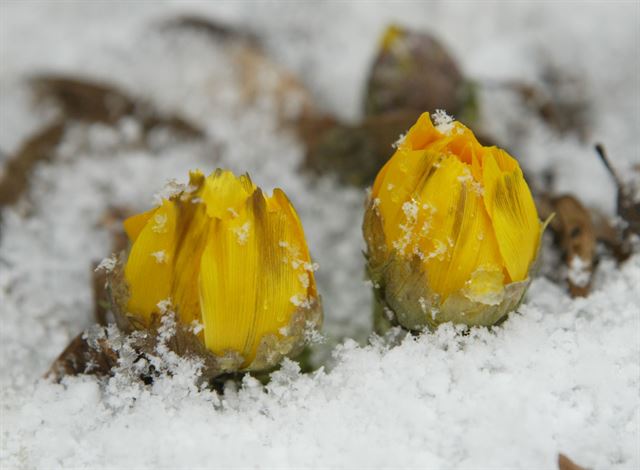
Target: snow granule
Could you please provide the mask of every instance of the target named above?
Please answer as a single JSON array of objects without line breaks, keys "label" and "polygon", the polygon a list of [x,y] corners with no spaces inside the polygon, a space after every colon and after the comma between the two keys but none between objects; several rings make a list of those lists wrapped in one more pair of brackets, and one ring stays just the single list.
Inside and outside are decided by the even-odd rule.
[{"label": "snow granule", "polygon": [[164,187],[158,192],[154,194],[153,199],[154,203],[158,206],[162,204],[164,200],[168,200],[186,191],[187,189],[187,185],[180,183],[176,178],[171,178],[166,181]]},{"label": "snow granule", "polygon": [[392,145],[393,150],[394,149],[397,149],[403,144],[406,139],[407,133],[402,133],[398,138]]},{"label": "snow granule", "polygon": [[156,263],[161,264],[165,263],[167,260],[167,254],[165,250],[158,250],[160,251],[152,252],[150,256],[151,256],[155,259]]},{"label": "snow granule", "polygon": [[326,342],[326,336],[322,334],[322,332],[318,330],[317,325],[313,322],[308,319],[305,325],[304,334],[306,343],[310,345],[315,345],[322,344]]},{"label": "snow granule", "polygon": [[115,267],[117,263],[117,259],[116,259],[115,255],[110,255],[112,256],[102,259],[95,269],[96,273],[98,271],[112,272]]},{"label": "snow granule", "polygon": [[170,311],[172,311],[171,310],[173,306],[173,302],[171,298],[167,298],[157,303],[157,306],[161,314],[164,314]]},{"label": "snow granule", "polygon": [[438,109],[432,116],[436,129],[442,134],[449,135],[453,129],[455,120],[450,116],[444,110]]},{"label": "snow granule", "polygon": [[299,274],[298,278],[301,284],[304,289],[308,289],[308,288],[310,284],[310,278],[308,273],[306,272]]},{"label": "snow granule", "polygon": [[311,307],[311,301],[305,296],[301,296],[303,295],[296,294],[290,298],[290,303],[297,307],[307,308]]},{"label": "snow granule", "polygon": [[242,245],[246,245],[248,241],[250,232],[251,224],[248,220],[242,226],[231,228],[236,237],[238,244]]},{"label": "snow granule", "polygon": [[574,256],[571,260],[567,274],[567,279],[574,285],[580,287],[586,287],[589,283],[591,278],[590,265],[579,256]]},{"label": "snow granule", "polygon": [[402,256],[405,252],[407,247],[411,242],[414,236],[413,230],[417,221],[419,209],[419,206],[416,201],[412,200],[413,201],[407,201],[403,203],[402,208],[405,218],[405,223],[398,225],[403,235],[398,239],[393,241],[392,245]]},{"label": "snow granule", "polygon": [[197,320],[193,320],[191,324],[191,329],[193,333],[193,334],[198,335],[204,329],[204,325],[200,322]]},{"label": "snow granule", "polygon": [[156,213],[153,218],[153,222],[154,224],[151,228],[153,232],[159,234],[166,233],[167,229],[166,225],[168,218],[167,214],[161,213]]}]

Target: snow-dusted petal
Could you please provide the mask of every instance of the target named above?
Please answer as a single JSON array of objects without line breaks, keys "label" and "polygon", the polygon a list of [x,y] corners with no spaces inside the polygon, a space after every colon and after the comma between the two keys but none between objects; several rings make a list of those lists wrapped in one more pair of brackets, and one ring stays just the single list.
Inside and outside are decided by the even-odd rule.
[{"label": "snow-dusted petal", "polygon": [[512,170],[503,171],[500,167],[508,167],[509,163],[506,153],[498,150],[484,156],[483,165],[484,200],[487,211],[492,221],[495,235],[511,281],[517,282],[527,278],[529,270],[538,250],[541,229],[535,205],[529,189],[519,167]]},{"label": "snow-dusted petal", "polygon": [[261,190],[256,190],[236,218],[214,221],[207,245],[202,256],[199,284],[205,342],[208,348],[219,355],[231,350],[238,352],[245,358],[244,366],[248,366],[255,356],[260,342],[265,335],[278,335],[280,329],[288,324],[297,308],[307,300],[309,281],[299,278],[309,261],[304,239],[299,239],[300,227],[291,220],[287,210],[279,205],[288,202],[279,192],[274,201],[266,201]]},{"label": "snow-dusted petal", "polygon": [[125,268],[125,278],[129,287],[129,298],[127,307],[130,312],[148,320],[153,313],[158,311],[157,303],[170,297],[173,277],[173,260],[176,237],[176,223],[178,215],[174,202],[164,200],[163,205],[158,208],[139,234],[131,248]]}]

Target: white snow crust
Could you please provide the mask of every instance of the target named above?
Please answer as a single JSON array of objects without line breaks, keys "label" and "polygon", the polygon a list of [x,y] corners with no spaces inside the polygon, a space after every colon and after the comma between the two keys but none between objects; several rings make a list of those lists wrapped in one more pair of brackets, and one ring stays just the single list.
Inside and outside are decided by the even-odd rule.
[{"label": "white snow crust", "polygon": [[[593,469],[638,469],[640,460],[640,253],[619,267],[607,257],[599,264],[588,298],[571,299],[563,286],[543,277],[535,279],[523,305],[498,329],[473,328],[468,335],[448,324],[418,338],[406,337],[394,344],[371,335],[371,290],[364,280],[361,231],[364,191],[340,186],[329,177],[314,180],[298,171],[304,147],[276,121],[273,104],[266,99],[243,108],[223,50],[195,34],[165,35],[152,25],[177,13],[200,13],[257,31],[273,58],[302,78],[322,106],[348,120],[358,118],[363,84],[381,32],[391,20],[433,32],[450,48],[469,77],[497,80],[531,79],[545,60],[570,70],[583,78],[593,109],[593,134],[587,142],[553,133],[507,92],[487,89],[480,93],[488,130],[508,147],[531,176],[555,171],[554,190],[571,193],[612,215],[615,207],[614,185],[592,150],[593,141],[603,141],[621,174],[640,161],[640,84],[640,5],[636,2],[575,3],[469,2],[350,3],[150,2],[21,2],[4,0],[0,10],[0,161],[50,117],[30,104],[24,79],[40,71],[76,73],[112,82],[166,110],[181,112],[207,131],[205,141],[185,144],[160,136],[151,150],[132,145],[139,130],[129,121],[115,127],[76,125],[60,145],[58,160],[38,165],[27,198],[3,212],[0,240],[0,467],[5,468],[458,468],[555,468],[559,451]],[[92,324],[91,263],[110,256],[110,235],[99,223],[107,207],[121,205],[144,211],[153,205],[153,195],[174,177],[186,184],[188,170],[199,168],[207,173],[220,166],[245,173],[264,189],[283,188],[300,214],[317,269],[316,276],[326,312],[323,335],[314,347],[318,371],[303,375],[295,362],[286,361],[266,387],[247,375],[239,387],[230,382],[221,394],[197,386],[199,364],[162,353],[168,372],[149,386],[134,381],[125,363],[107,383],[90,376],[71,377],[56,385],[41,376],[73,337]]]}]

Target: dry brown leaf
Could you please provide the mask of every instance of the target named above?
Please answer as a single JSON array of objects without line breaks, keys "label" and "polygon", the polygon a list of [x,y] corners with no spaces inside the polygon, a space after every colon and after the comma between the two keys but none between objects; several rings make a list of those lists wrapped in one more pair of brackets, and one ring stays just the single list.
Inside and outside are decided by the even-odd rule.
[{"label": "dry brown leaf", "polygon": [[310,92],[295,75],[273,60],[261,46],[259,38],[251,32],[244,29],[220,22],[212,18],[189,15],[166,20],[160,26],[167,31],[192,31],[203,33],[215,43],[224,47],[231,59],[243,100],[243,106],[254,106],[261,97],[274,104],[279,123],[286,126],[296,125],[299,119],[315,114],[316,107]]},{"label": "dry brown leaf", "polygon": [[28,187],[29,180],[31,173],[38,162],[51,159],[57,146],[63,137],[65,127],[64,123],[58,121],[43,128],[26,140],[13,157],[9,158],[0,170],[0,207],[15,203]]},{"label": "dry brown leaf", "polygon": [[60,107],[67,118],[91,122],[101,122],[113,124],[125,116],[133,116],[136,112],[136,104],[128,95],[114,87],[105,83],[96,82],[77,77],[58,75],[43,75],[32,78],[30,83],[34,91],[37,102],[50,100]]},{"label": "dry brown leaf", "polygon": [[117,364],[118,358],[118,354],[107,344],[106,340],[98,340],[96,345],[90,345],[84,333],[81,333],[73,339],[52,365],[44,376],[58,382],[65,376],[73,376],[81,374],[88,374],[100,376],[107,376],[111,374],[112,367]]},{"label": "dry brown leaf", "polygon": [[[110,271],[103,269],[94,270],[93,284],[95,298],[96,318],[101,325],[100,334],[94,334],[94,326],[74,338],[54,362],[45,376],[59,382],[64,376],[84,374],[102,376],[111,376],[113,367],[118,364],[120,350],[109,345],[112,333],[117,334],[116,343],[121,345],[126,336],[127,348],[131,348],[141,358],[149,359],[158,356],[160,350],[168,349],[182,357],[198,357],[203,363],[201,380],[212,379],[222,374],[231,361],[237,360],[236,356],[228,355],[219,357],[207,350],[202,340],[193,332],[192,325],[187,325],[176,322],[174,331],[170,337],[159,333],[164,329],[160,315],[153,315],[148,324],[144,324],[139,318],[120,312],[119,305],[114,299],[115,295],[126,296],[126,283],[122,282],[125,267],[119,262],[115,270]],[[114,322],[118,329],[113,331],[103,326]],[[147,383],[153,382],[153,377],[141,376],[140,379]],[[118,289],[111,283],[118,278]],[[110,312],[113,322],[106,321]]]},{"label": "dry brown leaf", "polygon": [[574,132],[584,141],[588,137],[591,125],[591,107],[583,80],[579,77],[569,74],[564,70],[552,65],[548,64],[543,67],[537,84],[517,80],[497,81],[481,81],[482,85],[489,88],[509,90],[515,93],[526,107],[530,109],[552,129],[558,133],[563,134]]},{"label": "dry brown leaf", "polygon": [[558,454],[558,470],[587,470],[586,468],[576,464],[570,459],[563,454]]},{"label": "dry brown leaf", "polygon": [[107,291],[107,276],[105,271],[101,269],[98,269],[99,263],[95,261],[92,265],[92,285],[94,305],[94,318],[97,323],[105,327],[109,322],[109,295]]},{"label": "dry brown leaf", "polygon": [[596,209],[591,209],[594,231],[597,241],[603,244],[611,253],[619,263],[628,259],[632,252],[632,247],[629,239],[625,237],[624,231],[610,222],[610,218]]},{"label": "dry brown leaf", "polygon": [[546,218],[555,213],[549,225],[563,254],[563,258],[569,273],[568,280],[569,290],[572,297],[585,296],[589,293],[594,266],[596,250],[596,235],[590,212],[574,197],[570,195],[564,195],[553,198],[543,198],[539,203],[539,209],[541,217]]},{"label": "dry brown leaf", "polygon": [[[162,326],[161,318],[156,315],[151,320],[151,324],[147,327],[130,323],[117,322],[120,329],[112,331],[107,328],[100,328],[100,334],[95,333],[97,327],[92,327],[75,337],[55,361],[44,376],[58,382],[66,376],[72,376],[84,374],[102,377],[113,375],[113,367],[118,364],[121,351],[110,344],[114,332],[116,336],[116,344],[121,345],[126,335],[127,346],[126,350],[128,355],[132,351],[140,358],[150,359],[158,356],[160,350],[169,350],[183,357],[198,357],[203,363],[202,380],[208,380],[221,374],[226,358],[219,358],[208,351],[201,340],[192,332],[190,325],[176,324],[174,333],[168,338],[160,333]],[[146,383],[152,383],[153,377],[141,376],[140,379]],[[162,348],[158,347],[162,342]]]},{"label": "dry brown leaf", "polygon": [[238,81],[240,85],[245,106],[251,106],[261,97],[269,97],[276,106],[276,113],[279,123],[286,126],[297,125],[298,120],[316,114],[316,106],[310,92],[297,77],[272,60],[259,48],[255,47],[251,44],[243,44],[230,50],[237,68]]},{"label": "dry brown leaf", "polygon": [[166,115],[158,112],[148,103],[132,97],[112,84],[92,80],[78,76],[64,75],[44,74],[30,79],[38,103],[45,102],[50,102],[59,108],[64,118],[92,123],[97,122],[113,125],[126,116],[137,120],[146,134],[155,128],[163,128],[186,138],[198,138],[204,135],[203,131],[194,124],[180,116],[172,114]]},{"label": "dry brown leaf", "polygon": [[[110,207],[105,212],[99,223],[99,225],[109,231],[111,238],[111,253],[119,253],[127,248],[129,241],[123,227],[123,221],[133,213],[129,208],[119,207]],[[94,306],[94,316],[97,323],[101,325],[106,326],[109,322],[109,295],[107,291],[107,276],[105,271],[101,269],[96,270],[99,264],[97,261],[92,264],[92,282]]]},{"label": "dry brown leaf", "polygon": [[[141,359],[146,359],[147,363],[151,363],[153,358],[157,358],[160,350],[169,350],[184,358],[197,357],[203,362],[202,373],[199,377],[201,381],[207,381],[221,375],[229,357],[217,357],[206,349],[202,341],[193,333],[188,325],[176,324],[174,333],[169,339],[159,333],[163,325],[157,316],[152,319],[151,325],[132,334],[133,329],[120,330],[127,336],[127,346],[126,351],[129,356],[133,352]],[[59,383],[65,376],[88,375],[95,375],[99,377],[107,377],[113,375],[113,368],[118,365],[121,351],[110,344],[110,330],[106,328],[101,328],[101,335],[95,335],[90,329],[76,336],[54,362],[44,376]],[[153,376],[142,375],[138,378],[146,383],[150,383],[154,380]],[[122,345],[124,337],[116,330],[117,339],[116,344]],[[162,344],[161,348],[157,347]]]},{"label": "dry brown leaf", "polygon": [[139,120],[145,134],[156,128],[165,128],[184,138],[198,138],[203,136],[202,131],[178,115],[159,115],[150,107],[133,99],[118,89],[109,85],[66,76],[43,75],[32,79],[31,84],[37,97],[37,102],[50,101],[60,108],[61,118],[30,136],[13,156],[8,159],[0,170],[0,207],[15,203],[27,189],[31,173],[38,162],[51,159],[57,146],[63,140],[67,120],[77,120],[87,122],[99,122],[107,124],[114,124],[124,117],[132,117]]},{"label": "dry brown leaf", "polygon": [[250,43],[255,47],[259,47],[259,39],[255,34],[247,30],[236,27],[227,23],[223,23],[213,18],[191,15],[182,15],[177,17],[168,19],[159,24],[161,28],[169,30],[185,30],[198,32],[206,35],[215,41],[240,41]]}]

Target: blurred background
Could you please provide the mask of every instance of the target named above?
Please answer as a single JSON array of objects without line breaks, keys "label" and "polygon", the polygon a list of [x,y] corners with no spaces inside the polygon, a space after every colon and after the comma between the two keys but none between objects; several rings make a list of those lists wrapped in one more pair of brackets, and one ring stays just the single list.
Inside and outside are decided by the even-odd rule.
[{"label": "blurred background", "polygon": [[74,335],[93,322],[98,311],[92,265],[124,246],[119,222],[130,213],[148,209],[168,180],[185,181],[189,168],[210,172],[218,166],[249,173],[264,188],[283,187],[301,215],[313,256],[320,265],[318,279],[325,306],[327,342],[318,354],[326,356],[344,336],[365,341],[371,331],[370,290],[364,279],[360,227],[366,187],[393,151],[392,145],[422,112],[442,109],[469,125],[484,143],[501,145],[518,158],[536,195],[570,194],[607,217],[615,215],[616,186],[592,147],[602,141],[618,173],[626,178],[640,162],[638,131],[640,125],[640,7],[638,2],[376,2],[34,1],[1,1],[0,6],[0,183],[0,290],[2,313],[3,381],[19,386],[38,376]]}]

